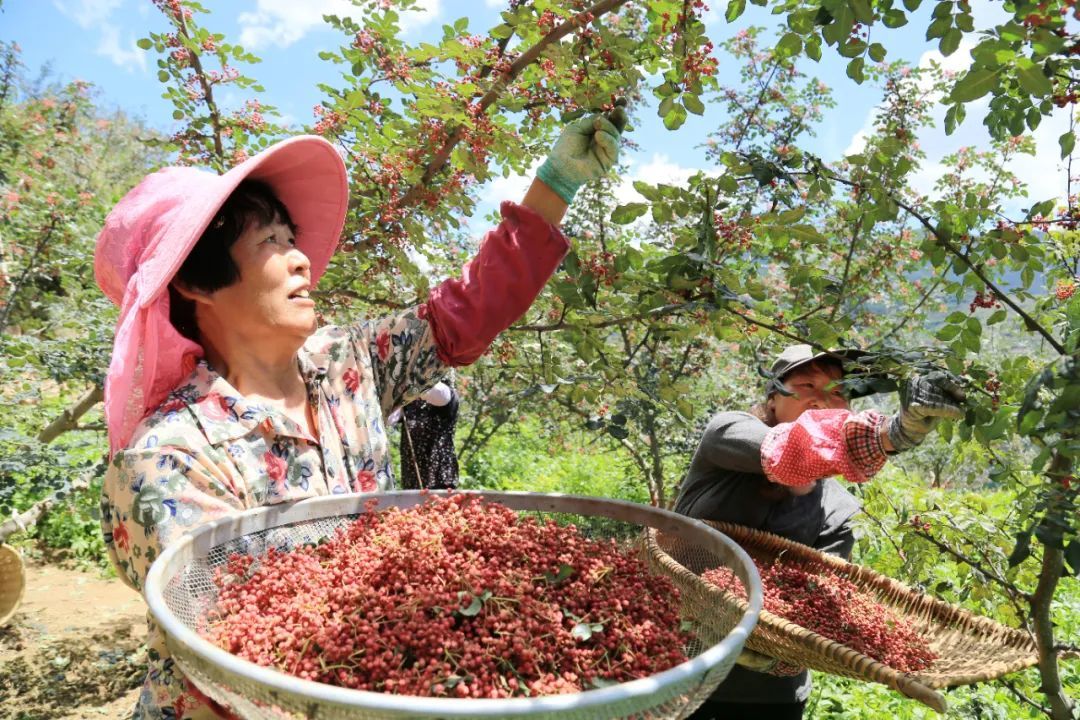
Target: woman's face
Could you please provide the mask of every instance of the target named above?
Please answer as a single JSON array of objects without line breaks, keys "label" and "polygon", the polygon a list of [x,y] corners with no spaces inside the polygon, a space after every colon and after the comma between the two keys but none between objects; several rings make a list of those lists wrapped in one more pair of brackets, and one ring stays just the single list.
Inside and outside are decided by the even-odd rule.
[{"label": "woman's face", "polygon": [[286,224],[276,221],[268,225],[250,223],[230,249],[230,253],[239,271],[239,280],[210,294],[218,318],[227,329],[251,338],[267,337],[276,340],[294,337],[302,342],[317,328],[314,301],[307,296],[311,286],[310,260],[296,247],[294,233]]},{"label": "woman's face", "polygon": [[777,423],[794,422],[805,410],[818,409],[845,409],[849,406],[839,386],[832,387],[842,376],[842,372],[838,367],[827,365],[824,369],[812,364],[792,370],[783,380],[783,385],[794,395],[786,396],[776,392],[768,399],[768,406],[773,412]]}]

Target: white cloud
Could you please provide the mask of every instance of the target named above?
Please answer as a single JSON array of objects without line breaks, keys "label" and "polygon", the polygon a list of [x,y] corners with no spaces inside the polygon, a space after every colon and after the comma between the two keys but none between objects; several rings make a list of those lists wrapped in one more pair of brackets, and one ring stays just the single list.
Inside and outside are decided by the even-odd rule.
[{"label": "white cloud", "polygon": [[133,37],[128,40],[125,47],[121,46],[118,29],[112,25],[101,25],[100,30],[100,38],[96,51],[100,55],[107,57],[115,64],[130,72],[136,69],[143,73],[146,69],[146,53],[136,46],[136,42]]},{"label": "white cloud", "polygon": [[[653,185],[661,184],[674,185],[685,185],[688,179],[702,169],[682,166],[672,162],[667,154],[655,152],[647,162],[639,166],[634,162],[628,163],[630,169],[616,188],[614,193],[617,201],[621,204],[646,201],[633,187],[633,182],[640,181]],[[715,175],[715,171],[707,171],[707,174]]]},{"label": "white cloud", "polygon": [[[257,0],[256,10],[242,13],[238,16],[241,32],[239,39],[241,45],[250,49],[266,48],[272,46],[283,48],[295,43],[312,30],[323,26],[323,15],[336,15],[340,17],[350,17],[359,22],[363,20],[361,10],[349,0]],[[402,13],[399,23],[404,32],[436,20],[441,14],[441,0],[419,0],[418,10]]]},{"label": "white cloud", "polygon": [[864,149],[868,135],[864,125],[864,129],[861,129],[854,134],[847,148],[843,151],[843,155],[846,156],[859,153]]},{"label": "white cloud", "polygon": [[75,21],[81,28],[88,29],[100,23],[104,23],[114,10],[122,4],[123,0],[54,0],[54,6],[64,15]]},{"label": "white cloud", "polygon": [[145,73],[147,65],[146,53],[137,47],[135,37],[129,32],[127,40],[122,44],[120,38],[120,28],[109,20],[114,12],[123,5],[124,0],[54,0],[54,5],[60,12],[85,30],[98,32],[99,40],[95,52],[129,72],[137,70]]},{"label": "white cloud", "polygon": [[524,196],[544,159],[539,157],[525,174],[512,174],[507,177],[498,176],[491,180],[483,194],[483,201],[485,206],[490,203],[494,208],[504,200],[519,202]]}]

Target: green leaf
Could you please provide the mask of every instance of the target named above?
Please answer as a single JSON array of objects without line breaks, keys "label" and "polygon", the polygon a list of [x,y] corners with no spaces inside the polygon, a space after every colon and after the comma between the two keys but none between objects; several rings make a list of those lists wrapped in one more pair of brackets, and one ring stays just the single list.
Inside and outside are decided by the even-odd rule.
[{"label": "green leaf", "polygon": [[802,38],[797,34],[793,32],[789,32],[782,36],[776,46],[776,50],[778,54],[784,57],[792,57],[799,54],[802,50],[803,44]]},{"label": "green leaf", "polygon": [[874,19],[874,13],[869,0],[849,0],[849,4],[857,20],[861,23],[867,25],[871,24]]},{"label": "green leaf", "polygon": [[667,95],[659,104],[657,112],[660,117],[665,117],[672,110],[675,105],[676,99],[676,95]]},{"label": "green leaf", "polygon": [[952,28],[943,35],[939,43],[939,49],[943,56],[951,56],[958,48],[962,38],[962,32],[958,29]]},{"label": "green leaf", "polygon": [[926,40],[930,40],[943,37],[952,27],[951,18],[950,17],[939,18],[930,23],[927,29],[925,36]]},{"label": "green leaf", "polygon": [[676,130],[684,123],[687,117],[687,112],[685,107],[681,104],[676,103],[668,113],[664,116],[663,120],[665,127],[669,130]]},{"label": "green leaf", "polygon": [[169,81],[169,73],[165,70],[159,70],[157,77],[160,82],[164,83]]},{"label": "green leaf", "polygon": [[970,102],[982,97],[998,87],[1000,83],[1000,74],[1003,68],[998,68],[993,70],[982,68],[974,68],[970,70],[956,83],[950,94],[950,99],[955,102]]},{"label": "green leaf", "polygon": [[846,75],[860,85],[864,80],[864,66],[865,62],[863,57],[857,57],[850,61],[847,66]]},{"label": "green leaf", "polygon": [[143,50],[150,50],[153,45],[152,39],[146,38],[141,38],[136,43],[137,47]]},{"label": "green leaf", "polygon": [[732,22],[742,15],[745,10],[746,4],[746,0],[731,0],[728,5],[725,15],[727,22]]},{"label": "green leaf", "polygon": [[993,325],[1001,322],[1006,319],[1007,315],[1006,311],[1003,309],[999,309],[990,315],[986,322],[987,325]]},{"label": "green leaf", "polygon": [[1065,559],[1071,569],[1072,574],[1080,576],[1080,539],[1073,538],[1065,550]]},{"label": "green leaf", "polygon": [[556,573],[545,572],[544,575],[546,581],[550,584],[557,584],[569,578],[573,574],[574,570],[573,566],[567,563],[562,563],[559,567]]},{"label": "green leaf", "polygon": [[482,610],[483,603],[480,597],[476,595],[462,591],[458,593],[459,599],[463,599],[466,597],[471,597],[471,601],[467,607],[461,608],[458,609],[458,613],[466,617],[472,617],[478,614]]},{"label": "green leaf", "polygon": [[704,115],[705,107],[698,95],[690,93],[687,93],[682,96],[683,103],[687,110],[697,115]]},{"label": "green leaf", "polygon": [[1017,534],[1017,542],[1008,559],[1008,565],[1010,568],[1015,567],[1021,563],[1030,556],[1031,552],[1030,548],[1031,532],[1026,531]]},{"label": "green leaf", "polygon": [[791,237],[798,239],[805,244],[824,244],[824,238],[816,228],[810,225],[796,225],[786,228]]},{"label": "green leaf", "polygon": [[648,203],[630,203],[616,207],[611,216],[611,221],[617,224],[627,224],[646,213],[649,207]]},{"label": "green leaf", "polygon": [[629,436],[629,432],[624,426],[611,425],[607,425],[606,430],[610,435],[618,440],[624,440]]},{"label": "green leaf", "polygon": [[1029,68],[1024,68],[1018,67],[1016,71],[1016,76],[1021,88],[1031,96],[1042,97],[1050,94],[1053,90],[1053,85],[1049,78],[1043,72],[1042,67],[1037,64]]},{"label": "green leaf", "polygon": [[885,47],[879,43],[873,43],[869,46],[868,53],[873,61],[877,62],[883,62],[887,54]]},{"label": "green leaf", "polygon": [[962,123],[966,115],[966,110],[962,104],[956,104],[949,107],[945,116],[945,126],[946,134],[949,135],[955,130],[958,124]]},{"label": "green leaf", "polygon": [[571,636],[578,641],[586,641],[590,639],[593,634],[603,630],[603,625],[600,623],[590,623],[580,622],[575,625],[571,631]]},{"label": "green leaf", "polygon": [[961,325],[944,325],[936,334],[937,338],[943,341],[949,341],[955,338],[960,333],[961,329]]},{"label": "green leaf", "polygon": [[1075,134],[1070,130],[1060,136],[1058,141],[1061,149],[1061,157],[1065,158],[1072,154],[1075,144]]},{"label": "green leaf", "polygon": [[907,24],[908,20],[906,15],[903,11],[896,9],[890,9],[884,13],[882,17],[883,23],[886,27],[891,29],[901,27]]}]

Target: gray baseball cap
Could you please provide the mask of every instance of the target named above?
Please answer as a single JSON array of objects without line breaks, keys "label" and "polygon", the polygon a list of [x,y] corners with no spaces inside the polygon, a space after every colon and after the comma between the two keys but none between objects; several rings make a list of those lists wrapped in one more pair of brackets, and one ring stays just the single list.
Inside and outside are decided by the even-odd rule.
[{"label": "gray baseball cap", "polygon": [[[846,349],[824,352],[815,351],[813,347],[807,344],[797,344],[786,347],[775,359],[768,373],[767,392],[772,392],[783,378],[797,368],[823,358],[830,358],[840,363],[843,369],[845,378],[856,376],[865,376],[868,380],[872,377],[865,369],[849,367],[851,363],[869,355],[861,350]],[[879,392],[888,388],[881,387],[879,383],[858,383],[846,383],[849,397],[861,397]]]}]

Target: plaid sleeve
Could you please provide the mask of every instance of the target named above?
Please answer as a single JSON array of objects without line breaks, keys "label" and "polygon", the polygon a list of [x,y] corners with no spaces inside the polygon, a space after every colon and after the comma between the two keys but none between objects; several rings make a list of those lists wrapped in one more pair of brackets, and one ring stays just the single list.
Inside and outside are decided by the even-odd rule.
[{"label": "plaid sleeve", "polygon": [[881,430],[886,420],[885,416],[875,410],[866,410],[850,417],[843,425],[843,436],[850,462],[860,470],[865,479],[874,476],[884,465],[887,458],[881,439]]},{"label": "plaid sleeve", "polygon": [[864,483],[884,465],[885,457],[880,438],[880,426],[886,419],[874,410],[855,414],[845,410],[807,410],[795,422],[778,424],[768,432],[761,446],[761,460],[764,473],[770,481],[789,486],[803,486],[833,475],[841,475],[850,482]]}]

